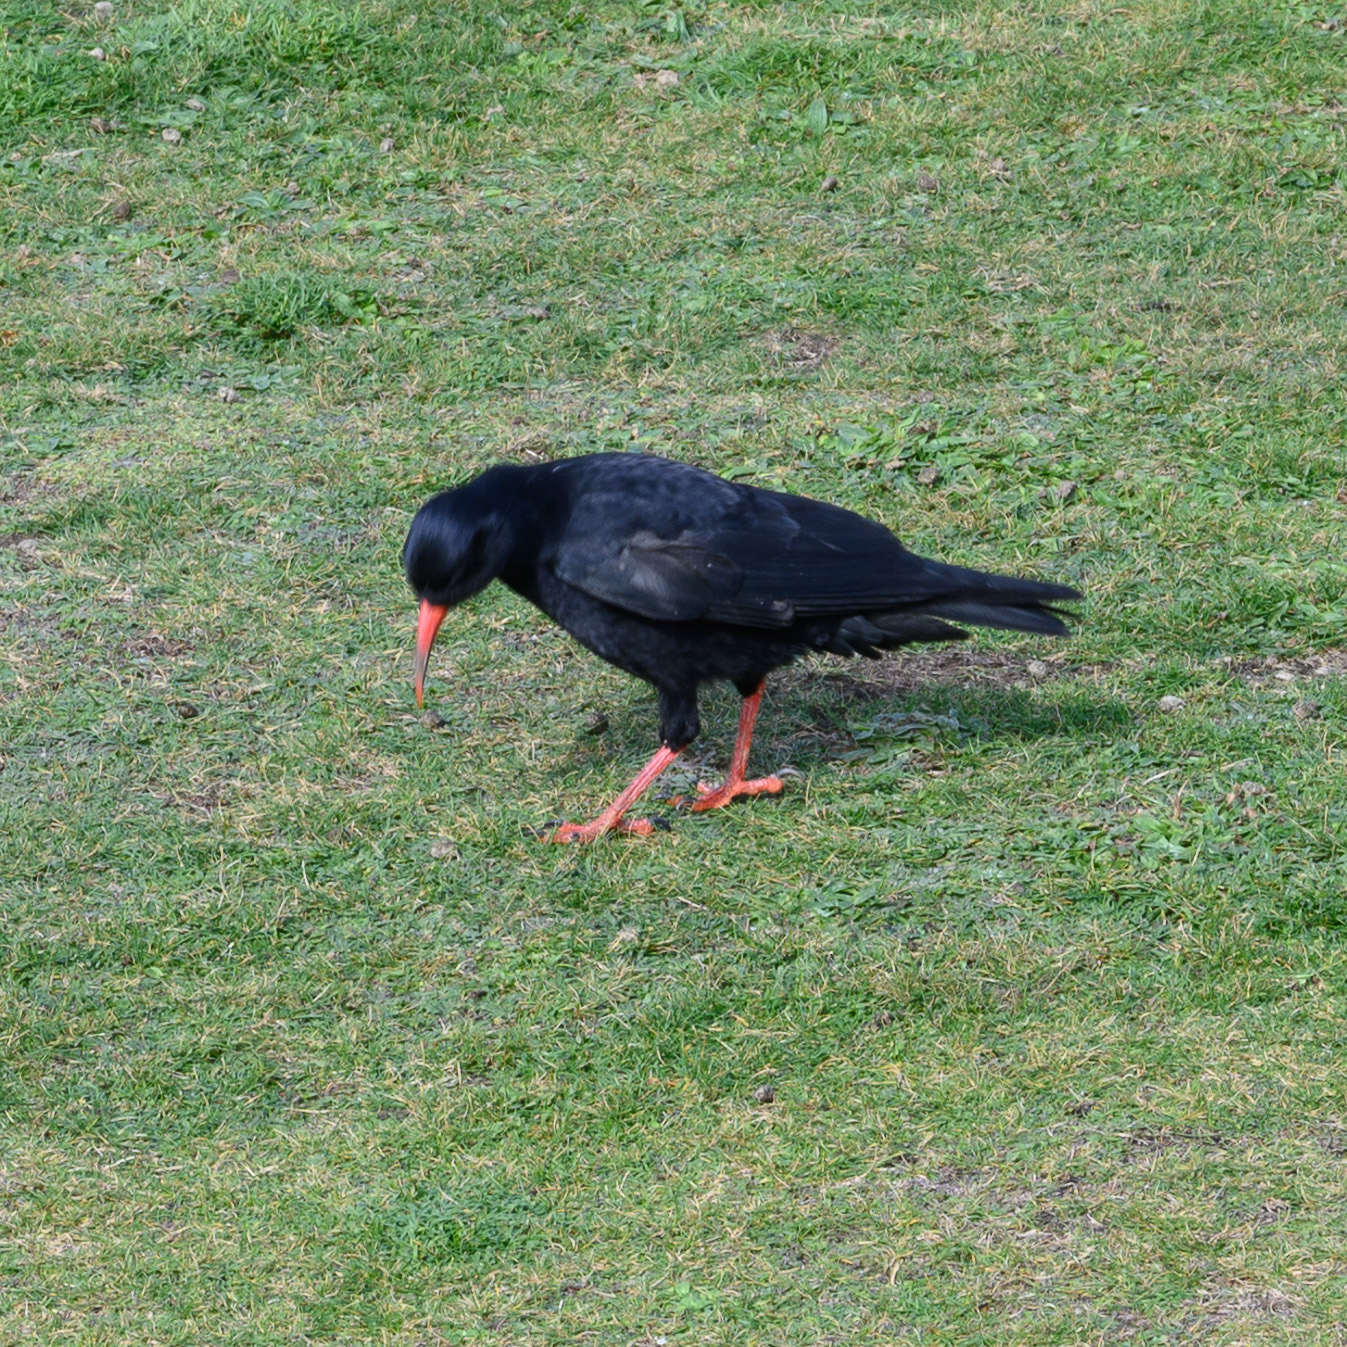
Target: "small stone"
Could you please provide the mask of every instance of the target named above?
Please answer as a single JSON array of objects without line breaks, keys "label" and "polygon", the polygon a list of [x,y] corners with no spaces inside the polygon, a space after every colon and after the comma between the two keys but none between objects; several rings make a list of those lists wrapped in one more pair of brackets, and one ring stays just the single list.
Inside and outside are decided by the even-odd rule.
[{"label": "small stone", "polygon": [[174,708],[177,714],[181,719],[188,720],[197,718],[200,714],[200,709],[196,706],[190,703],[180,702]]},{"label": "small stone", "polygon": [[443,718],[435,709],[427,709],[419,719],[421,725],[428,729],[434,730],[446,724]]},{"label": "small stone", "polygon": [[655,77],[655,83],[658,88],[665,89],[677,86],[680,81],[679,73],[671,69],[663,69],[656,72]]},{"label": "small stone", "polygon": [[1049,665],[1042,661],[1038,660],[1030,660],[1026,666],[1026,671],[1031,678],[1040,680],[1049,677],[1051,672]]},{"label": "small stone", "polygon": [[121,222],[128,221],[132,215],[132,207],[130,202],[126,199],[122,199],[113,204],[112,211],[112,215],[115,220]]},{"label": "small stone", "polygon": [[394,142],[392,138],[386,137],[380,141],[379,149],[381,153],[386,154],[391,153],[394,148]]},{"label": "small stone", "polygon": [[939,190],[939,184],[937,179],[927,172],[923,171],[918,174],[917,180],[917,184],[920,190],[925,193],[933,193]]},{"label": "small stone", "polygon": [[819,190],[824,193],[830,193],[836,191],[839,185],[839,181],[836,175],[830,174],[823,179]]},{"label": "small stone", "polygon": [[1171,694],[1160,698],[1157,704],[1160,711],[1170,713],[1180,710],[1185,706],[1184,698]]},{"label": "small stone", "polygon": [[166,127],[161,132],[161,136],[164,142],[171,144],[178,144],[182,138],[182,134],[178,129],[171,127]]},{"label": "small stone", "polygon": [[770,1104],[776,1102],[776,1093],[774,1087],[769,1084],[763,1084],[755,1089],[752,1096],[755,1101],[761,1104]]},{"label": "small stone", "polygon": [[1053,496],[1060,502],[1066,502],[1077,492],[1077,483],[1069,480],[1058,482],[1053,489]]},{"label": "small stone", "polygon": [[939,480],[940,474],[940,470],[937,465],[931,464],[921,469],[917,475],[917,480],[921,485],[928,486],[932,486]]},{"label": "small stone", "polygon": [[205,102],[198,98],[193,97],[186,100],[184,106],[189,110],[196,112],[202,112],[206,110],[206,106]]},{"label": "small stone", "polygon": [[1292,709],[1293,716],[1299,721],[1309,721],[1322,719],[1322,708],[1318,702],[1308,699],[1303,699],[1296,702]]},{"label": "small stone", "polygon": [[239,399],[239,395],[236,389],[228,385],[217,388],[217,396],[219,400],[225,403],[236,403]]},{"label": "small stone", "polygon": [[240,281],[241,276],[238,270],[233,268],[227,268],[219,274],[218,280],[221,285],[231,285],[236,284]]},{"label": "small stone", "polygon": [[88,55],[94,60],[102,61],[106,59],[106,52],[100,47],[94,47],[88,51]]},{"label": "small stone", "polygon": [[93,7],[93,16],[96,22],[103,24],[111,23],[115,16],[115,6],[108,0],[99,0]]},{"label": "small stone", "polygon": [[442,860],[455,860],[459,858],[460,854],[458,847],[451,841],[446,839],[440,839],[431,844],[430,855],[433,859]]},{"label": "small stone", "polygon": [[610,721],[604,712],[600,710],[593,710],[586,720],[585,729],[586,734],[596,736],[608,732]]}]

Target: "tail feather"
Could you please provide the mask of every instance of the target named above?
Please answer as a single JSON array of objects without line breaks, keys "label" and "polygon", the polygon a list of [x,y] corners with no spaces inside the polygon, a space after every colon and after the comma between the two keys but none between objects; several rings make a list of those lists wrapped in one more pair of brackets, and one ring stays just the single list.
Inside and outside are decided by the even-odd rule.
[{"label": "tail feather", "polygon": [[935,616],[955,622],[988,628],[1061,636],[1069,636],[1070,630],[1060,613],[1051,606],[1012,604],[972,600],[961,600],[930,605],[925,611]]},{"label": "tail feather", "polygon": [[[881,614],[867,614],[868,621],[885,632],[888,639],[882,644],[897,645],[913,640],[949,639],[963,633],[952,627],[939,635],[933,629],[942,622],[1057,636],[1069,636],[1068,614],[1059,609],[1054,604],[1081,599],[1080,593],[1071,586],[985,572],[934,562],[927,563],[936,581],[937,593],[908,609]],[[930,635],[921,630],[922,623],[930,624]]]},{"label": "tail feather", "polygon": [[827,632],[820,646],[838,655],[850,656],[859,654],[869,658],[879,658],[881,652],[916,642],[934,642],[966,639],[968,633],[924,611],[907,611],[853,616]]}]

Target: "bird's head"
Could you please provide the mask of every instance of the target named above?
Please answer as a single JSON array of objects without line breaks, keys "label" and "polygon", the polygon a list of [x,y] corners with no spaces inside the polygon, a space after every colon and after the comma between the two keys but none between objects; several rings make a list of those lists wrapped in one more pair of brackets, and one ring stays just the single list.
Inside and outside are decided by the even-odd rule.
[{"label": "bird's head", "polygon": [[420,600],[415,675],[416,705],[422,705],[424,677],[435,636],[449,609],[477,593],[501,573],[508,561],[512,546],[512,532],[505,518],[483,499],[474,482],[467,487],[437,495],[423,505],[414,518],[403,551],[403,565],[408,582]]}]

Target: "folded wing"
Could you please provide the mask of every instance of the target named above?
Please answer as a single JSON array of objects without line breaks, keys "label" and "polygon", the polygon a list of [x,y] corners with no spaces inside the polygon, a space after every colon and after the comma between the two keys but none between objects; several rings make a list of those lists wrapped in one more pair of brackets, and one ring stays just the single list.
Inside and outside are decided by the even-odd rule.
[{"label": "folded wing", "polygon": [[659,477],[587,492],[574,504],[557,567],[561,578],[607,603],[658,621],[709,620],[756,628],[784,628],[804,619],[866,615],[885,645],[924,639],[947,639],[958,633],[939,620],[1064,635],[1066,627],[1048,603],[1079,597],[1070,587],[1000,576],[926,560],[907,550],[885,526],[834,505],[723,481],[690,466],[662,463]]}]

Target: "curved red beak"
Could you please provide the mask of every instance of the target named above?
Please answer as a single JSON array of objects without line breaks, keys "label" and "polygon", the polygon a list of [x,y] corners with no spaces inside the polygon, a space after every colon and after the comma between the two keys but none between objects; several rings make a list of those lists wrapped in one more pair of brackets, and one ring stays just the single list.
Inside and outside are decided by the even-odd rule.
[{"label": "curved red beak", "polygon": [[430,654],[438,629],[449,611],[448,607],[434,605],[423,599],[420,605],[415,665],[415,692],[417,708],[422,707],[424,678]]}]

